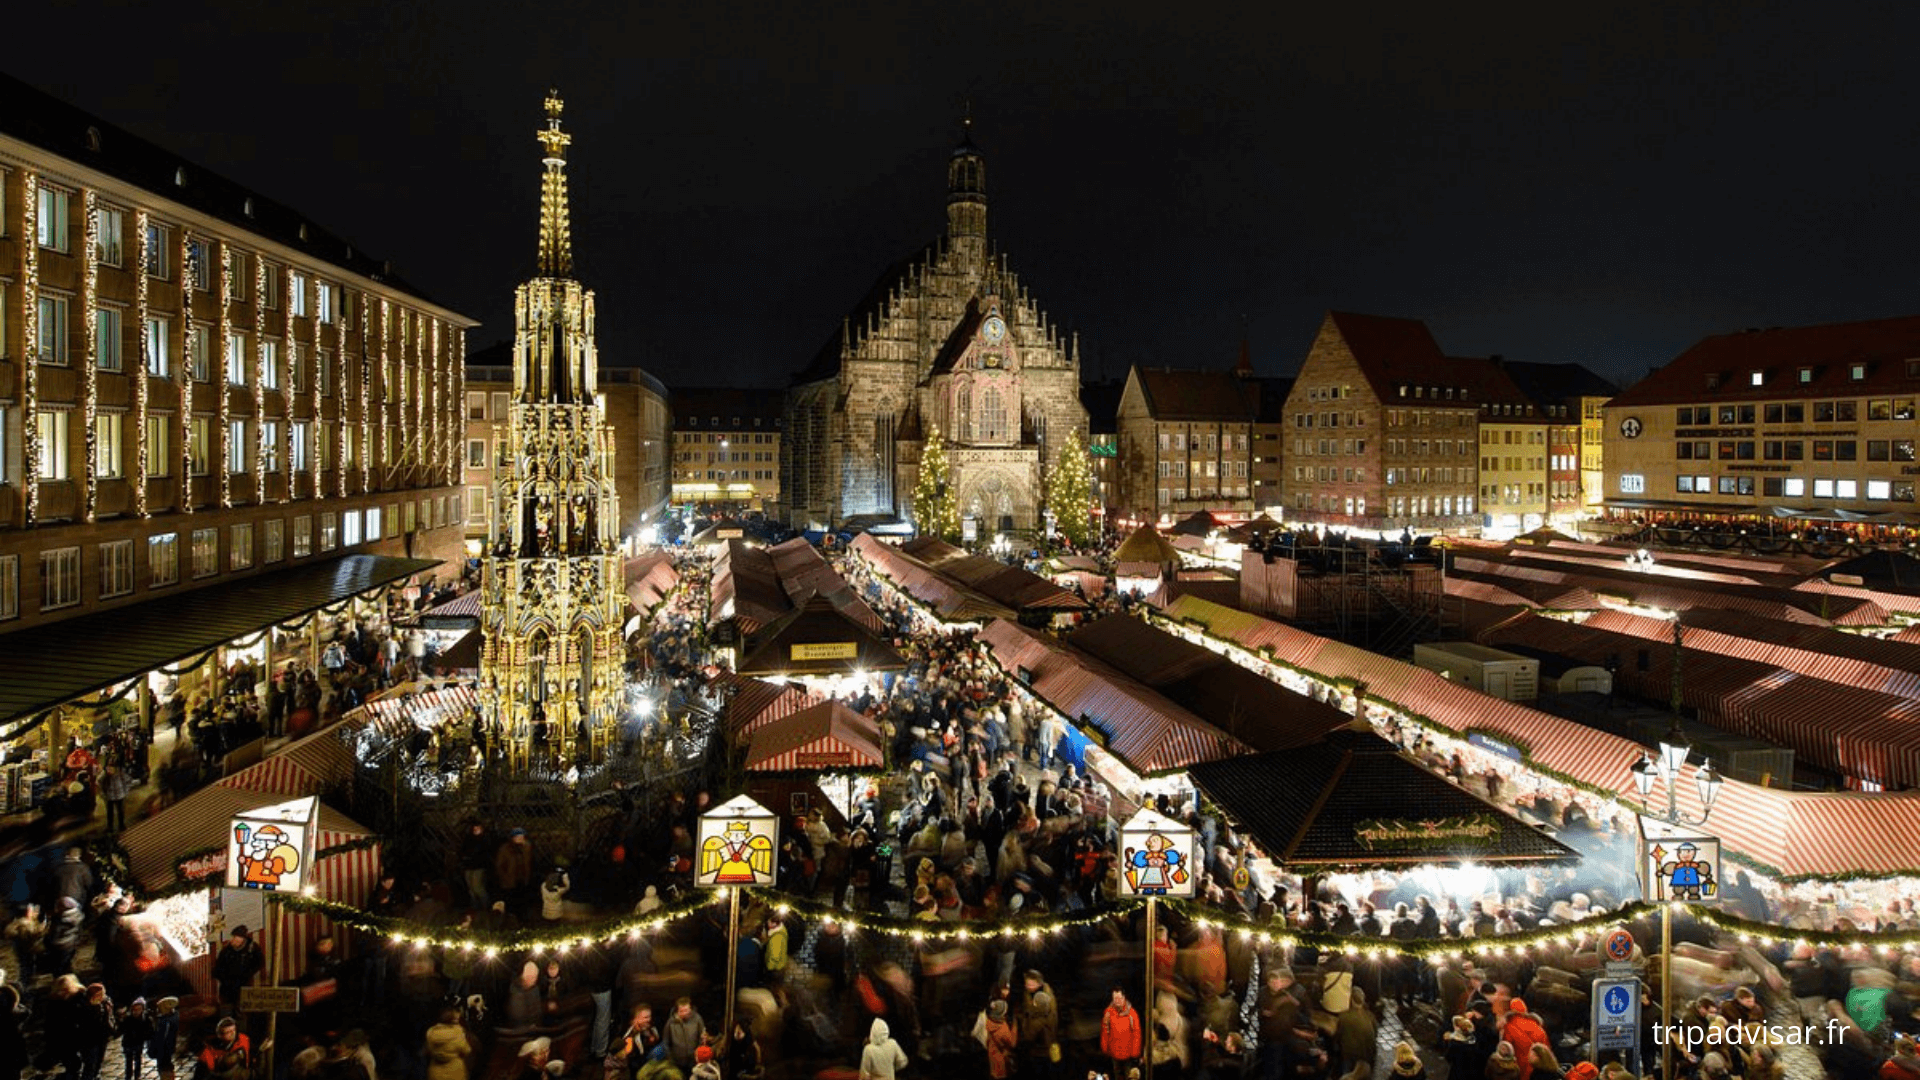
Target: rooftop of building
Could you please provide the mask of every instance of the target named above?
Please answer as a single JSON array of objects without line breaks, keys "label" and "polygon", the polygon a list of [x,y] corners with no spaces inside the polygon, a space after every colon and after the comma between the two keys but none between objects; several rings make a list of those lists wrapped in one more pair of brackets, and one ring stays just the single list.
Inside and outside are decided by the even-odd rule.
[{"label": "rooftop of building", "polygon": [[1462,384],[1449,375],[1449,363],[1426,325],[1419,320],[1329,310],[1319,334],[1335,333],[1346,345],[1377,398],[1384,402],[1417,399],[1423,404],[1444,407],[1467,407],[1473,403],[1458,398]]},{"label": "rooftop of building", "polygon": [[97,116],[8,75],[0,74],[0,135],[9,136],[85,168],[90,169],[305,255],[436,307],[445,307],[398,273],[391,262],[374,256],[298,211]]},{"label": "rooftop of building", "polygon": [[1514,361],[1496,357],[1496,361],[1520,390],[1537,403],[1571,403],[1583,398],[1611,398],[1621,392],[1616,384],[1578,363],[1555,363]]},{"label": "rooftop of building", "polygon": [[1157,421],[1186,422],[1227,422],[1250,423],[1258,417],[1260,403],[1258,394],[1250,394],[1244,381],[1232,372],[1222,370],[1155,368],[1134,366],[1129,378],[1138,383],[1149,415]]},{"label": "rooftop of building", "polygon": [[779,427],[784,411],[784,390],[772,388],[676,387],[669,392],[677,430],[719,430],[756,427],[770,429]]},{"label": "rooftop of building", "polygon": [[1866,321],[1744,331],[1707,337],[1609,402],[1615,407],[1707,402],[1844,397],[1920,391],[1920,317],[1901,317]]}]

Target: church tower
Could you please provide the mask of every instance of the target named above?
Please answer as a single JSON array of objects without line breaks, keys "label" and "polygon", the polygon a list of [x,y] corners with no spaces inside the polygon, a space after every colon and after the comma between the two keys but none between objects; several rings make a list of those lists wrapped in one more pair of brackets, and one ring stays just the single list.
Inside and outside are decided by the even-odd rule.
[{"label": "church tower", "polygon": [[987,218],[986,169],[984,156],[971,139],[971,114],[964,119],[961,138],[952,153],[949,164],[947,211],[948,217],[948,244],[963,265],[972,268],[976,276],[986,269]]},{"label": "church tower", "polygon": [[484,614],[481,692],[485,746],[514,775],[541,769],[557,774],[604,759],[623,704],[623,595],[613,437],[598,401],[594,295],[573,278],[565,155],[571,137],[561,130],[562,100],[552,91],[545,101],[546,125],[538,132],[543,166],[537,274],[515,290],[514,395],[506,422],[495,434],[495,506],[482,565]]}]

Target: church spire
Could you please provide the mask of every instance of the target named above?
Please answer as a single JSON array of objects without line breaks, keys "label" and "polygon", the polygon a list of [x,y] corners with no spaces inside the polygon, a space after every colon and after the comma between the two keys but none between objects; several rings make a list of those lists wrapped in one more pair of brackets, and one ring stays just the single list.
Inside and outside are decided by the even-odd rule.
[{"label": "church spire", "polygon": [[539,275],[550,278],[569,278],[572,273],[570,238],[570,219],[565,168],[565,152],[572,138],[559,128],[564,104],[557,90],[549,90],[544,104],[547,120],[546,127],[536,135],[544,150],[539,249]]},{"label": "church spire", "polygon": [[971,246],[978,249],[975,256],[984,256],[987,205],[984,156],[972,139],[972,116],[969,102],[962,124],[962,134],[951,155],[949,166],[949,190],[948,201],[949,237],[956,241],[971,241]]}]

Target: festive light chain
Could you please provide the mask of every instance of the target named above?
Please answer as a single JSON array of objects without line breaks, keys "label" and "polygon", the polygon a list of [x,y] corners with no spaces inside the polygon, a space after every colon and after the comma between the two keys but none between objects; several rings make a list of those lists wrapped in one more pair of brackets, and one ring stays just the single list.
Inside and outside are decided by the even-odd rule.
[{"label": "festive light chain", "polygon": [[281,425],[275,450],[276,463],[284,480],[282,501],[290,501],[297,497],[294,485],[291,448],[294,418],[293,399],[293,380],[297,368],[296,355],[299,347],[295,319],[295,301],[304,290],[304,285],[296,283],[296,275],[290,265],[284,276],[286,297],[283,312],[283,348],[279,363],[282,369],[279,385],[279,395],[281,410]]},{"label": "festive light chain", "polygon": [[[450,334],[452,341],[451,355],[453,396],[455,401],[460,403],[461,415],[465,417],[465,360],[464,355],[465,333]],[[449,441],[447,465],[449,484],[456,484],[462,477],[462,465],[464,458],[464,426],[456,429]],[[462,506],[462,519],[466,509]]]},{"label": "festive light chain", "polygon": [[[1584,949],[1607,931],[1656,914],[1662,905],[1637,901],[1595,918],[1513,934],[1488,937],[1437,939],[1411,943],[1373,936],[1343,936],[1258,923],[1182,900],[1162,898],[1160,903],[1197,927],[1284,948],[1305,947],[1375,960],[1401,956],[1438,964],[1470,957],[1513,957],[1533,949]],[[372,914],[361,909],[308,894],[268,894],[269,900],[417,948],[483,950],[491,957],[502,952],[559,952],[653,933],[728,897],[727,889],[695,890],[692,896],[650,913],[562,931],[462,932]],[[962,943],[972,941],[1031,941],[1111,920],[1128,920],[1145,910],[1144,898],[1128,899],[1067,916],[1041,916],[986,922],[925,921],[842,910],[769,889],[747,888],[742,891],[779,914],[834,921],[850,933],[868,932],[919,943]],[[1920,946],[1920,933],[1879,934],[1806,931],[1743,920],[1698,904],[1674,903],[1672,907],[1734,934],[1744,944],[1807,944],[1819,949],[1877,948],[1884,956]]]},{"label": "festive light chain", "polygon": [[379,312],[377,345],[378,353],[377,364],[382,386],[376,402],[377,408],[374,436],[380,450],[378,461],[381,468],[382,486],[393,461],[394,449],[391,445],[388,409],[388,401],[396,393],[390,365],[392,361],[389,351],[392,344],[392,307],[383,295],[379,302]]},{"label": "festive light chain", "polygon": [[82,497],[82,522],[93,523],[97,518],[98,486],[98,367],[100,360],[98,336],[98,251],[100,212],[94,190],[87,188],[82,191],[83,217],[82,286],[81,299],[84,334],[80,377],[83,430],[84,460],[77,473],[81,477]]},{"label": "festive light chain", "polygon": [[379,351],[376,343],[370,348],[367,338],[372,329],[374,299],[363,294],[361,308],[361,330],[360,399],[357,420],[360,429],[358,461],[360,475],[359,492],[368,491],[372,454],[370,399],[374,365]]},{"label": "festive light chain", "polygon": [[[147,278],[148,260],[145,255],[147,214],[141,211],[135,218],[139,254],[136,259],[135,301],[136,315],[137,367],[132,376],[132,405],[135,455],[133,464],[132,509],[134,516],[142,519],[150,517],[147,494],[148,478],[152,465],[147,437],[148,414],[150,406],[148,381],[155,343],[149,340],[148,324],[151,317],[149,284]],[[180,284],[183,301],[189,290],[191,280],[183,277]]]},{"label": "festive light chain", "polygon": [[[253,465],[254,491],[253,504],[258,505],[266,502],[266,485],[265,468],[268,462],[268,445],[266,415],[267,353],[268,349],[267,326],[268,291],[267,260],[258,254],[254,260],[254,331],[253,336],[254,376],[251,380],[252,419],[254,427],[254,448]],[[291,273],[283,270],[283,278],[291,277]]]},{"label": "festive light chain", "polygon": [[210,463],[218,478],[219,505],[224,509],[233,507],[229,467],[230,450],[230,377],[228,356],[231,350],[231,321],[233,266],[233,251],[229,243],[221,241],[221,269],[218,285],[218,317],[216,325],[217,345],[210,345],[210,351],[217,347],[219,354],[217,361],[210,355],[209,364],[220,368],[212,379],[217,390],[215,425],[217,429],[212,440],[217,446],[218,460]]},{"label": "festive light chain", "polygon": [[25,489],[25,525],[30,526],[37,524],[39,503],[40,454],[38,387],[38,369],[40,361],[38,318],[39,281],[38,264],[38,174],[30,170],[22,172],[22,268],[23,288],[22,326],[26,357],[23,367],[22,413],[23,419],[23,482]]},{"label": "festive light chain", "polygon": [[179,263],[182,268],[180,299],[180,343],[174,376],[178,397],[177,417],[179,434],[178,451],[178,498],[175,509],[184,514],[193,513],[192,478],[192,342],[194,337],[193,320],[193,285],[198,279],[200,260],[189,229],[182,227],[181,232],[181,247]]},{"label": "festive light chain", "polygon": [[343,285],[341,296],[342,310],[337,313],[334,360],[336,367],[334,383],[335,415],[333,464],[336,497],[344,498],[348,491],[348,466],[350,461],[347,450],[352,434],[348,405],[352,392],[349,382],[349,371],[347,341],[352,314],[347,308],[347,293]]},{"label": "festive light chain", "polygon": [[[307,463],[309,475],[309,496],[316,501],[322,497],[322,434],[323,428],[321,383],[327,356],[323,348],[328,322],[319,317],[318,303],[319,295],[325,292],[327,285],[316,281],[315,316],[311,322],[312,340],[308,369],[309,383],[308,434]],[[329,307],[328,312],[336,320],[340,314]]]}]

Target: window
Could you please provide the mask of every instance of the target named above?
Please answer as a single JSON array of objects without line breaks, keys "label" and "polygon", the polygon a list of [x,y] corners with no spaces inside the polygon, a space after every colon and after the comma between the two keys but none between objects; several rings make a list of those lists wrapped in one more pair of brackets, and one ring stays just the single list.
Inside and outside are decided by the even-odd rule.
[{"label": "window", "polygon": [[123,266],[124,213],[117,208],[103,206],[99,208],[95,250],[96,258],[103,264],[116,267]]},{"label": "window", "polygon": [[506,392],[494,392],[491,396],[492,415],[495,420],[505,420],[508,416],[510,395]]},{"label": "window", "polygon": [[362,520],[360,511],[346,511],[344,515],[344,526],[343,545],[350,547],[362,543],[362,535],[361,530]]},{"label": "window", "polygon": [[247,449],[247,430],[248,422],[244,420],[232,420],[229,425],[227,452],[227,472],[232,473],[242,473],[247,471],[248,454]]},{"label": "window", "polygon": [[246,569],[252,567],[254,556],[254,540],[252,523],[238,523],[230,527],[230,568],[234,570]]},{"label": "window", "polygon": [[132,540],[103,542],[99,545],[101,570],[100,575],[100,597],[104,599],[132,594],[134,586],[134,553]]},{"label": "window", "polygon": [[1724,495],[1732,495],[1737,493],[1736,477],[1729,475],[1725,475],[1718,478],[1718,493]]},{"label": "window", "polygon": [[116,372],[122,370],[122,313],[120,309],[109,307],[97,307],[95,311],[95,362],[100,370]]},{"label": "window", "polygon": [[98,411],[95,417],[95,475],[101,478],[118,478],[124,476],[124,436],[125,414],[120,412]]},{"label": "window", "polygon": [[1911,462],[1915,460],[1915,441],[1911,439],[1897,439],[1892,441],[1891,447],[1892,453],[1892,460],[1902,462]]},{"label": "window", "polygon": [[314,372],[314,384],[317,391],[324,395],[331,395],[331,373],[330,358],[325,351],[316,349],[313,353],[315,367]]},{"label": "window", "polygon": [[229,333],[226,345],[226,374],[227,382],[232,385],[247,385],[248,352],[244,333]]},{"label": "window", "polygon": [[312,446],[313,469],[324,470],[328,467],[328,455],[333,444],[332,423],[322,420],[315,430],[315,436]]},{"label": "window", "polygon": [[173,532],[148,537],[149,573],[149,587],[159,587],[177,583],[179,571],[178,548],[178,534]]},{"label": "window", "polygon": [[65,480],[69,478],[69,453],[68,438],[70,414],[68,410],[44,409],[37,414],[39,450],[38,475],[41,480]]},{"label": "window", "polygon": [[250,277],[247,271],[247,254],[228,246],[226,253],[228,272],[227,299],[234,302],[246,302],[248,295]]},{"label": "window", "polygon": [[212,576],[218,573],[218,529],[210,527],[194,530],[191,534],[191,551],[192,573],[195,578],[202,578]]},{"label": "window", "polygon": [[370,507],[365,512],[365,540],[369,542],[376,541],[382,538],[382,530],[383,514],[380,507]]},{"label": "window", "polygon": [[189,244],[189,257],[191,261],[191,284],[194,289],[203,292],[210,292],[212,288],[213,272],[213,261],[210,243],[200,240],[191,240]]},{"label": "window", "polygon": [[157,223],[150,223],[146,231],[146,237],[148,248],[148,276],[160,280],[168,280],[170,276],[170,261],[168,253],[168,242],[171,230]]},{"label": "window", "polygon": [[1890,444],[1888,440],[1867,440],[1866,461],[1890,461]]},{"label": "window", "polygon": [[305,367],[311,351],[296,340],[287,342],[288,360],[288,391],[296,394],[302,392],[302,388],[306,383]]},{"label": "window", "polygon": [[1755,387],[1760,387],[1764,386],[1765,380],[1765,373],[1762,371],[1753,371],[1750,375],[1750,386]]},{"label": "window", "polygon": [[468,392],[466,396],[467,406],[467,416],[469,420],[478,420],[483,421],[487,419],[487,394],[483,392]]},{"label": "window", "polygon": [[1855,422],[1857,419],[1858,401],[1841,401],[1835,403],[1835,419],[1840,422]]},{"label": "window", "polygon": [[38,327],[37,358],[39,363],[64,365],[68,363],[69,352],[68,337],[68,320],[69,300],[64,297],[43,294],[38,297]]},{"label": "window", "polygon": [[1868,421],[1884,421],[1892,419],[1892,404],[1890,400],[1884,399],[1869,400],[1868,407]]},{"label": "window", "polygon": [[1835,480],[1835,498],[1853,499],[1858,497],[1858,481],[1847,479]]},{"label": "window", "polygon": [[173,460],[171,433],[171,415],[159,413],[149,413],[146,419],[146,437],[148,457],[147,473],[150,477],[170,477]]},{"label": "window", "polygon": [[1813,380],[1815,373],[1815,369],[1811,367],[1802,367],[1798,369],[1798,382],[1803,385],[1810,384]]},{"label": "window", "polygon": [[264,444],[261,450],[260,469],[266,472],[278,472],[280,468],[281,440],[281,422],[276,420],[263,421],[264,427]]},{"label": "window", "polygon": [[305,317],[309,314],[307,294],[308,279],[304,273],[291,272],[288,279],[291,307],[290,316]]},{"label": "window", "polygon": [[205,476],[210,472],[211,433],[211,418],[204,416],[196,416],[191,418],[187,433],[190,470],[191,476]]},{"label": "window", "polygon": [[1834,482],[1829,479],[1815,479],[1813,483],[1814,498],[1829,498],[1833,497]]},{"label": "window", "polygon": [[467,522],[474,524],[485,523],[488,494],[488,489],[484,486],[468,486],[467,491]]},{"label": "window", "polygon": [[1008,435],[1008,425],[1007,412],[1003,396],[997,387],[988,386],[982,394],[978,422],[978,437],[981,441],[990,442],[1006,441]]},{"label": "window", "polygon": [[38,189],[37,215],[36,220],[38,246],[65,253],[69,250],[69,221],[70,193],[65,190],[42,183]]},{"label": "window", "polygon": [[264,529],[262,562],[267,563],[279,562],[284,559],[285,520],[276,518],[266,521]]},{"label": "window", "polygon": [[211,352],[211,330],[204,326],[194,326],[189,329],[187,344],[189,371],[190,376],[194,381],[207,382],[211,380],[210,356]]},{"label": "window", "polygon": [[338,545],[338,536],[337,515],[333,512],[323,512],[320,517],[320,551],[333,551]]},{"label": "window", "polygon": [[145,337],[146,366],[148,374],[164,378],[170,377],[172,364],[170,350],[170,321],[167,317],[151,316],[146,320]]},{"label": "window", "polygon": [[487,444],[485,440],[479,439],[472,439],[467,442],[467,467],[479,469],[487,467]]},{"label": "window", "polygon": [[1867,365],[1863,363],[1856,363],[1849,365],[1848,371],[1850,380],[1855,382],[1864,381],[1867,371]]},{"label": "window", "polygon": [[76,605],[80,602],[81,549],[75,546],[42,551],[41,556],[42,611],[49,611]]},{"label": "window", "polygon": [[263,340],[261,344],[262,362],[262,389],[275,390],[280,388],[281,381],[279,341]]},{"label": "window", "polygon": [[1891,481],[1868,479],[1866,487],[1866,498],[1870,500],[1887,500],[1891,498]]},{"label": "window", "polygon": [[277,310],[281,288],[281,268],[275,264],[262,260],[260,266],[260,276],[264,293],[257,299],[261,306],[269,310]]},{"label": "window", "polygon": [[316,287],[316,313],[318,322],[332,324],[339,309],[338,296],[338,285],[320,281]]},{"label": "window", "polygon": [[1693,477],[1686,475],[1681,475],[1676,478],[1676,489],[1679,494],[1692,493],[1694,490],[1693,481]]},{"label": "window", "polygon": [[309,444],[311,428],[309,421],[294,421],[291,425],[291,437],[289,466],[293,472],[305,472],[309,467]]},{"label": "window", "polygon": [[1784,421],[1788,423],[1802,423],[1805,419],[1805,404],[1798,402],[1785,404],[1784,413]]},{"label": "window", "polygon": [[302,558],[310,556],[312,552],[313,536],[313,520],[310,514],[294,517],[293,540],[293,557]]}]

